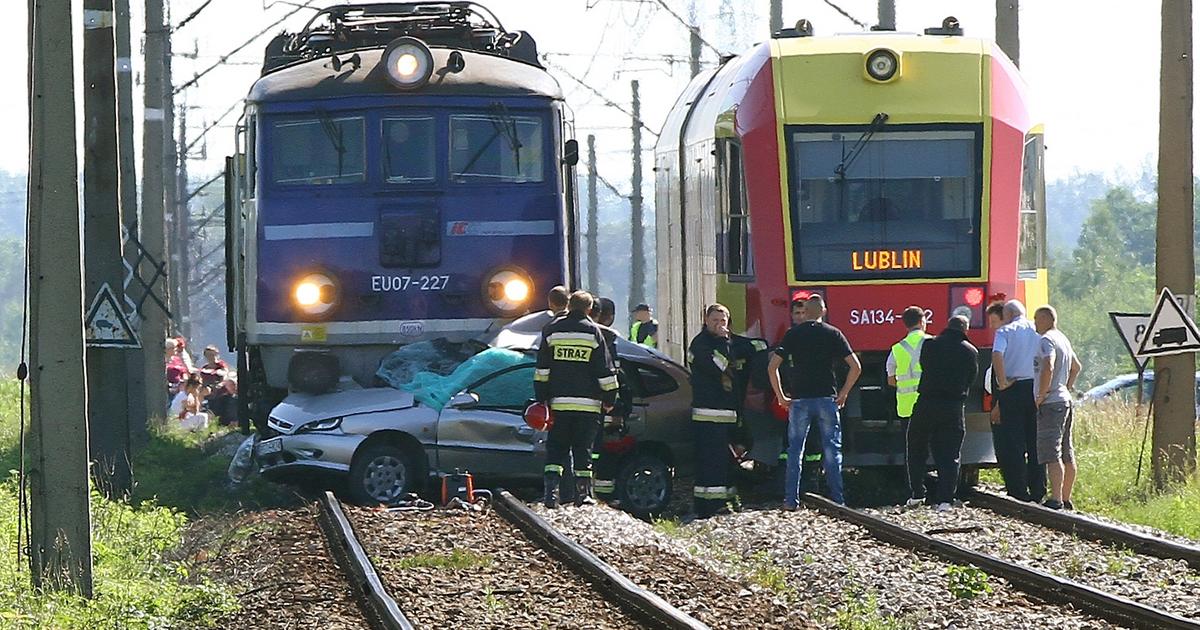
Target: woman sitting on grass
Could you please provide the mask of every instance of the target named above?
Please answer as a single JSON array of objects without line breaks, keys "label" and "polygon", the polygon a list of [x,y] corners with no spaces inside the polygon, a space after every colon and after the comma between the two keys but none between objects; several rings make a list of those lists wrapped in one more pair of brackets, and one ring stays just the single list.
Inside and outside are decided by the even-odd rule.
[{"label": "woman sitting on grass", "polygon": [[171,414],[180,421],[182,427],[189,430],[202,430],[208,426],[208,415],[201,410],[201,402],[204,398],[206,393],[199,377],[191,374],[187,379],[179,393],[174,398],[171,405]]}]

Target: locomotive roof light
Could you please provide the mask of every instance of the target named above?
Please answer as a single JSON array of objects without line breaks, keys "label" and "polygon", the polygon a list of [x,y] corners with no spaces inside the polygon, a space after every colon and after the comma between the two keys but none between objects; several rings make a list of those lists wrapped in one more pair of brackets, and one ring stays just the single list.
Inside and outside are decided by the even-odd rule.
[{"label": "locomotive roof light", "polygon": [[295,305],[304,315],[312,317],[320,317],[329,313],[337,304],[339,296],[337,284],[331,276],[324,273],[315,272],[304,275],[293,287],[292,298]]},{"label": "locomotive roof light", "polygon": [[404,89],[416,89],[426,84],[433,73],[433,58],[429,47],[419,39],[411,37],[400,37],[390,43],[385,50],[382,57],[382,62],[385,66],[387,77],[395,86]]},{"label": "locomotive roof light", "polygon": [[885,83],[893,81],[901,75],[901,64],[899,54],[887,49],[877,49],[872,51],[865,56],[865,67],[866,77],[870,80],[881,83]]},{"label": "locomotive roof light", "polygon": [[525,312],[533,291],[533,283],[523,271],[513,268],[502,268],[493,272],[488,278],[483,287],[483,291],[485,302],[490,309],[502,316],[515,316]]}]

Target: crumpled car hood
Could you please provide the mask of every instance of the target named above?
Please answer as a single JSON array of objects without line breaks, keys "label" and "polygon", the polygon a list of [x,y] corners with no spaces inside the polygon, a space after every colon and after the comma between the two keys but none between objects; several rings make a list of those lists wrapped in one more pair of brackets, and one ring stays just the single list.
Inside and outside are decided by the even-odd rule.
[{"label": "crumpled car hood", "polygon": [[291,394],[271,411],[271,418],[291,425],[292,430],[313,421],[359,414],[414,407],[415,403],[412,394],[389,388],[367,388],[317,395],[298,393]]}]

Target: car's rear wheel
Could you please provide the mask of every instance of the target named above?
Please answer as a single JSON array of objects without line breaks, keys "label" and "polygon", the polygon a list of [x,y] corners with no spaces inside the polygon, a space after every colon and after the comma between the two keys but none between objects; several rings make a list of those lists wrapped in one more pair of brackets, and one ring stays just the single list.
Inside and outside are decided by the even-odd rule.
[{"label": "car's rear wheel", "polygon": [[646,517],[662,513],[667,507],[671,498],[673,487],[673,471],[664,460],[654,454],[642,453],[634,456],[622,464],[616,479],[616,493],[623,509],[639,517]]},{"label": "car's rear wheel", "polygon": [[356,454],[350,470],[348,482],[350,496],[354,501],[365,505],[394,503],[415,489],[418,472],[416,463],[412,457],[398,446],[387,444],[372,444]]}]

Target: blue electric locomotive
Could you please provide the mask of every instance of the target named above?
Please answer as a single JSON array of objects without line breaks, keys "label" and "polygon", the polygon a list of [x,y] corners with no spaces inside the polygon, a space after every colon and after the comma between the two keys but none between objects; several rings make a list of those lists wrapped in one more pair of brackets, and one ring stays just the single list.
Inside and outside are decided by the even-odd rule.
[{"label": "blue electric locomotive", "polygon": [[287,390],[321,391],[347,375],[368,383],[381,358],[404,343],[435,338],[464,341],[534,309],[547,289],[576,279],[574,167],[579,154],[560,86],[538,61],[535,43],[527,33],[506,31],[490,11],[472,2],[408,3],[340,5],[319,11],[299,33],[278,36],[268,45],[262,75],[251,89],[238,133],[238,156],[227,160],[228,324],[231,346],[237,348],[246,413],[258,424]]}]

